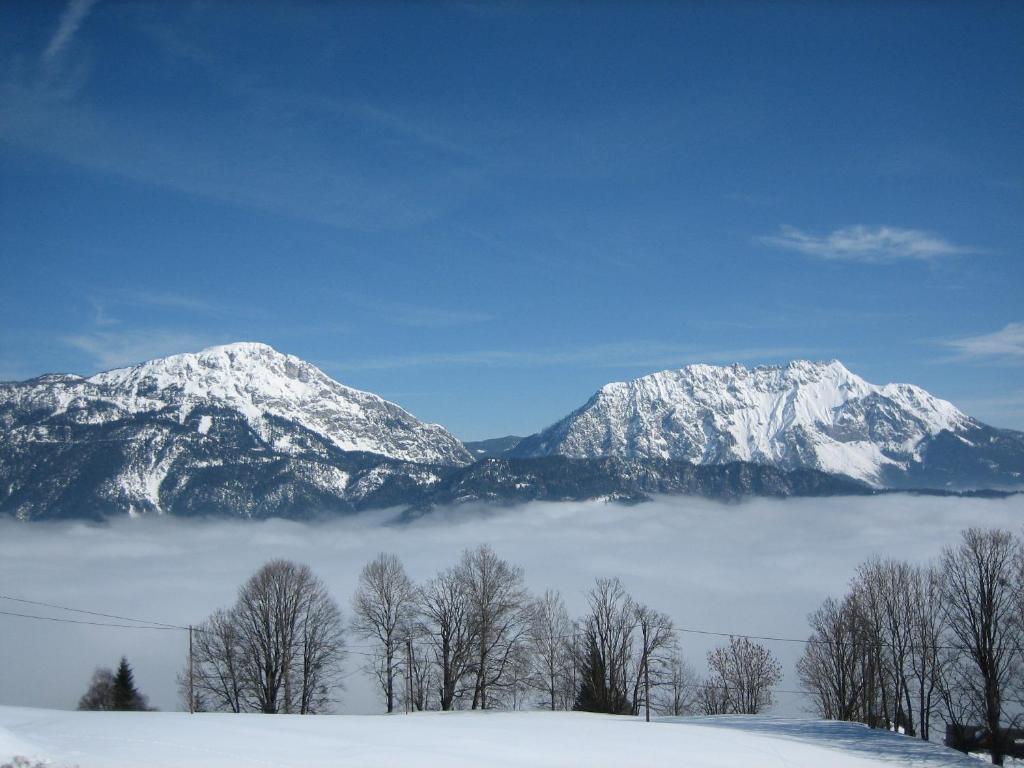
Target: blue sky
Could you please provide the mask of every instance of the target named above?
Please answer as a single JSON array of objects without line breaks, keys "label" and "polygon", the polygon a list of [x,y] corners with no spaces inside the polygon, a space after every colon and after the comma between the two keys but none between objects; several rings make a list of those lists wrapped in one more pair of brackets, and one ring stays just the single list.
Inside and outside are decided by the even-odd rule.
[{"label": "blue sky", "polygon": [[840,360],[872,382],[913,381],[994,425],[1024,428],[1024,7],[1013,3],[562,3],[128,3],[77,0],[67,3],[7,1],[0,9],[0,379],[21,379],[46,371],[90,372],[232,340],[259,340],[309,360],[346,384],[375,391],[468,439],[536,431],[580,404],[603,383],[692,362],[760,364],[800,357]]}]

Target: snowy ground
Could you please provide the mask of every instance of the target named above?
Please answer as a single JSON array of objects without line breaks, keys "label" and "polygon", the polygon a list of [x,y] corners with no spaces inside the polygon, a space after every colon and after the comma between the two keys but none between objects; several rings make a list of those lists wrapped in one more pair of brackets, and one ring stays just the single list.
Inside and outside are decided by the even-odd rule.
[{"label": "snowy ground", "polygon": [[920,768],[979,767],[981,762],[938,746],[852,724],[777,718],[677,718],[648,724],[638,719],[571,713],[435,713],[389,716],[321,716],[317,717],[165,713],[88,713],[0,706],[0,763],[17,754],[43,761],[56,768],[236,767],[315,768],[322,766],[408,766],[456,768],[463,766],[651,766],[684,765],[696,768],[804,768],[876,768],[899,765]]}]

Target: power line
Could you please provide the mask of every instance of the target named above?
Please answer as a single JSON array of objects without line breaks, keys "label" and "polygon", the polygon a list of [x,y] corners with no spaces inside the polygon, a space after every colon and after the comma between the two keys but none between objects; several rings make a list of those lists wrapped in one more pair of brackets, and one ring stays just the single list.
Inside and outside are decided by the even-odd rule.
[{"label": "power line", "polygon": [[[31,605],[50,608],[122,621],[136,622],[140,624],[145,624],[167,629],[175,629],[188,631],[189,627],[156,621],[147,620],[93,611],[26,599],[0,594],[0,599]],[[80,624],[89,622],[76,622]]]},{"label": "power line", "polygon": [[[661,625],[652,628],[671,632],[715,637],[748,639],[769,642],[781,642],[808,645],[841,645],[836,641],[825,639],[762,635],[718,631],[687,627],[665,626]],[[0,598],[25,604],[33,605],[117,620],[136,622],[142,625],[153,625],[148,628],[176,629],[182,631],[189,631],[189,627],[175,624],[94,611],[0,594]],[[933,645],[928,650],[970,651],[968,647],[955,645]],[[91,624],[98,626],[122,626],[120,625],[64,620],[68,623]],[[376,649],[378,645],[345,645],[349,649],[357,648]],[[47,617],[36,617],[23,614],[9,614],[0,611],[0,615],[11,615],[48,620]],[[903,648],[912,653],[920,647],[916,644],[908,643]],[[890,648],[896,647],[891,643],[883,641],[871,644],[881,647]],[[193,627],[193,631],[207,633],[211,631],[198,627]],[[559,635],[559,639],[570,639],[574,634]]]},{"label": "power line", "polygon": [[[667,631],[721,637],[733,637],[771,642],[782,642],[809,645],[847,645],[851,643],[843,643],[832,640],[817,638],[797,638],[778,636],[752,635],[748,634],[721,632],[689,628],[673,627],[659,627]],[[936,644],[927,646],[924,650],[931,651],[949,650],[958,651],[970,651],[971,649],[965,646]],[[869,642],[865,644],[887,648],[896,648],[897,646],[887,640],[878,642]],[[900,647],[910,653],[921,649],[921,645],[909,642]]]},{"label": "power line", "polygon": [[0,611],[0,615],[61,623],[117,628],[160,630],[165,631],[178,629],[177,627],[161,626],[152,626],[133,624],[122,624],[108,623],[52,617],[32,615],[14,612]]},{"label": "power line", "polygon": [[659,627],[662,629],[669,631],[681,633],[721,637],[735,637],[754,640],[795,643],[804,644],[813,644],[820,641],[812,639],[792,638],[788,637],[756,635],[723,632],[690,628],[678,627]]},{"label": "power line", "polygon": [[[673,633],[681,633],[728,638],[735,638],[773,642],[782,642],[809,645],[849,645],[838,641],[818,638],[800,638],[779,636],[757,635],[732,632],[726,632],[671,626],[657,625],[650,628]],[[932,651],[949,650],[965,652],[970,652],[971,648],[966,646],[938,644],[928,646],[925,650]],[[889,641],[868,641],[867,645],[884,648],[894,648],[898,647]],[[911,653],[921,649],[921,645],[914,643],[907,643],[899,647]],[[552,639],[566,639],[577,637],[578,633],[549,636]]]},{"label": "power line", "polygon": [[[65,623],[117,628],[170,630],[189,631],[190,627],[170,623],[148,620],[89,610],[39,601],[31,600],[0,594],[0,598],[24,604],[32,605],[122,621],[139,622],[131,625],[113,623],[97,622],[41,616],[12,612],[0,611],[0,615],[5,615],[23,618]],[[347,644],[345,646],[347,652],[358,653],[350,649],[377,649],[377,645]],[[210,633],[209,629],[193,626],[192,631],[197,632]],[[356,654],[368,656],[372,654]]]}]

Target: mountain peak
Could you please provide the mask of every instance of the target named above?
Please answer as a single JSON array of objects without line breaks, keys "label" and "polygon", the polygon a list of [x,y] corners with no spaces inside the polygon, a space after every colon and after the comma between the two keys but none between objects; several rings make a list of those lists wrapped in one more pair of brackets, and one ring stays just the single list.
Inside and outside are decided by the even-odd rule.
[{"label": "mountain peak", "polygon": [[785,366],[779,366],[791,370],[818,372],[830,372],[834,373],[852,375],[848,368],[838,359],[833,359],[826,361],[816,361],[805,359],[794,359],[785,364]]},{"label": "mountain peak", "polygon": [[265,356],[270,355],[284,355],[268,344],[262,342],[244,341],[238,341],[225,344],[212,346],[205,348],[198,353],[199,356],[204,356],[216,354]]},{"label": "mountain peak", "polygon": [[871,386],[837,360],[821,362],[798,359],[784,364],[764,365],[749,368],[739,363],[728,365],[717,365],[702,363],[690,364],[678,369],[669,369],[648,374],[628,382],[614,382],[604,385],[598,394],[619,392],[639,387],[671,387],[684,385],[690,388],[712,390],[719,388],[734,390],[746,388],[781,391],[789,388],[816,385],[822,388],[837,387],[851,391],[866,392]]},{"label": "mountain peak", "polygon": [[280,435],[275,423],[286,422],[314,433],[340,450],[365,452],[413,462],[461,465],[473,460],[462,444],[442,427],[420,421],[399,406],[376,395],[340,384],[312,364],[259,342],[238,342],[146,361],[137,365],[108,371],[83,379],[59,378],[35,382],[36,389],[27,396],[59,413],[103,403],[104,411],[93,418],[109,420],[145,413],[171,413],[179,424],[185,424],[191,413],[223,408],[240,414],[260,438],[279,451],[294,452],[293,435]]},{"label": "mountain peak", "polygon": [[694,364],[603,386],[584,406],[541,433],[524,439],[514,450],[515,455],[534,456],[557,454],[578,458],[609,456],[684,460],[699,464],[749,461],[789,468],[809,468],[844,474],[879,484],[888,467],[905,467],[915,460],[920,442],[945,430],[955,432],[976,423],[951,404],[911,385],[872,385],[837,361],[794,360],[785,364],[753,367]]},{"label": "mountain peak", "polygon": [[718,365],[707,363],[692,363],[677,369],[669,369],[645,375],[640,378],[665,374],[688,372],[695,375],[716,376],[733,376],[744,377],[760,373],[764,374],[772,372],[824,374],[855,376],[838,358],[825,361],[816,361],[805,359],[794,359],[783,364],[764,364],[749,368],[741,363],[737,362],[727,365]]},{"label": "mountain peak", "polygon": [[206,367],[230,368],[242,364],[266,364],[271,361],[282,361],[290,359],[300,363],[305,362],[297,357],[280,352],[270,345],[260,342],[240,341],[226,344],[210,346],[196,352],[186,352],[155,358],[134,365],[118,368],[113,371],[169,369],[181,370],[197,364]]}]

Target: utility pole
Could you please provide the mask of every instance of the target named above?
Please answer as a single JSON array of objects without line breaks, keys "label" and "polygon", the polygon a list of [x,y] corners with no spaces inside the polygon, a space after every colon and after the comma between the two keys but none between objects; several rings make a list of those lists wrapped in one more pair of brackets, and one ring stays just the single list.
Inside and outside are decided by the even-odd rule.
[{"label": "utility pole", "polygon": [[193,652],[193,626],[190,624],[188,628],[189,636],[189,644],[188,667],[189,683],[188,687],[189,695],[189,714],[194,713],[195,709],[194,677]]}]

